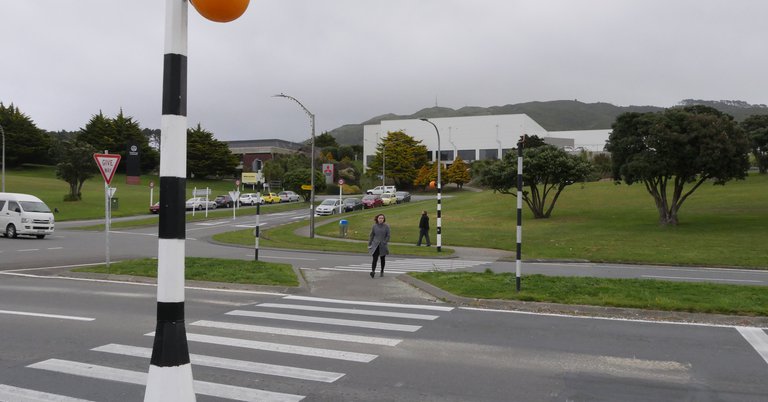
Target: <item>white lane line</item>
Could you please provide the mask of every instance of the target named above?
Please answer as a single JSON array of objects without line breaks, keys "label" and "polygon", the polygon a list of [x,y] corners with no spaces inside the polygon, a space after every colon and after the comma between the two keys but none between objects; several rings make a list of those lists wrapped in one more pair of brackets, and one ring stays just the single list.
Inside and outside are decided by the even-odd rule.
[{"label": "white lane line", "polygon": [[311,323],[367,328],[396,331],[413,332],[419,330],[422,326],[410,325],[382,323],[378,322],[338,319],[309,316],[269,313],[263,312],[235,310],[225,314],[229,315],[244,316],[248,317],[273,319]]},{"label": "white lane line", "polygon": [[22,388],[0,384],[0,401],[28,402],[91,402],[91,401],[83,399],[72,398],[61,395],[48,393]]},{"label": "white lane line", "polygon": [[644,278],[661,279],[669,279],[692,280],[699,281],[716,282],[738,282],[759,283],[763,283],[763,281],[757,280],[741,280],[735,279],[713,278],[689,277],[664,276],[649,275],[640,275]]},{"label": "white lane line", "polygon": [[363,336],[326,332],[300,330],[284,328],[252,325],[201,320],[192,323],[191,325],[223,329],[235,330],[291,336],[349,342],[377,345],[392,346],[399,344],[402,340],[398,339],[368,336]]},{"label": "white lane line", "polygon": [[265,258],[276,259],[296,260],[309,261],[315,261],[318,259],[312,258],[306,258],[286,257],[280,257],[274,256],[264,255]]},{"label": "white lane line", "polygon": [[64,248],[62,247],[49,247],[51,248],[47,248],[47,250],[59,250]]},{"label": "white lane line", "polygon": [[758,353],[768,364],[768,336],[761,328],[749,327],[734,327]]},{"label": "white lane line", "polygon": [[48,318],[63,319],[81,321],[94,321],[94,318],[62,315],[49,314],[28,312],[18,311],[0,310],[0,314],[16,315],[37,317]]},{"label": "white lane line", "polygon": [[[226,369],[258,374],[270,375],[304,380],[331,383],[344,376],[346,374],[333,372],[308,369],[279,365],[261,363],[194,354],[190,354],[191,364],[196,365]],[[91,350],[95,351],[151,359],[152,348],[136,347],[127,345],[109,344]]]},{"label": "white lane line", "polygon": [[[71,268],[84,267],[91,266],[104,265],[104,262],[97,263],[88,263],[72,265],[54,266],[45,267],[31,268],[11,270],[0,272],[1,273],[9,273],[20,272],[40,270],[56,269]],[[110,261],[113,263],[122,262],[118,260],[119,261]]]},{"label": "white lane line", "polygon": [[121,231],[115,230],[110,230],[110,234],[117,234],[134,235],[156,237],[159,235],[151,233],[133,232]]},{"label": "white lane line", "polygon": [[41,249],[20,249],[15,251],[19,252],[27,252],[38,251]]},{"label": "white lane line", "polygon": [[418,309],[440,311],[446,311],[446,312],[454,310],[454,307],[446,306],[425,305],[389,303],[379,302],[358,301],[337,299],[323,298],[304,296],[288,295],[282,299],[289,300],[296,300],[318,302],[341,304],[348,304],[366,306],[374,306],[392,308],[397,308]]},{"label": "white lane line", "polygon": [[[211,344],[236,347],[274,352],[332,359],[366,363],[371,361],[378,357],[377,355],[336,350],[332,349],[317,348],[267,342],[249,340],[234,338],[187,333],[187,337],[188,341],[192,341]],[[154,331],[146,334],[146,336],[155,336]]]},{"label": "white lane line", "polygon": [[[336,271],[351,272],[363,272],[370,271],[370,267],[366,268],[334,268],[322,267],[316,269],[321,270]],[[391,270],[387,269],[386,272],[390,274],[403,274],[412,271],[405,271]],[[303,269],[315,269],[313,268],[300,268]]]},{"label": "white lane line", "polygon": [[362,315],[401,318],[423,320],[434,320],[440,317],[435,315],[404,313],[384,311],[338,308],[322,307],[306,305],[299,305],[275,303],[260,303],[256,306],[265,307],[287,309],[322,312],[337,313],[356,315]]},{"label": "white lane line", "polygon": [[[51,359],[30,365],[28,367],[79,376],[127,383],[145,386],[147,379],[147,373],[114,368],[85,363],[55,359]],[[294,402],[302,400],[305,396],[273,392],[256,389],[199,381],[194,381],[193,385],[195,392],[199,394],[242,401]]]}]

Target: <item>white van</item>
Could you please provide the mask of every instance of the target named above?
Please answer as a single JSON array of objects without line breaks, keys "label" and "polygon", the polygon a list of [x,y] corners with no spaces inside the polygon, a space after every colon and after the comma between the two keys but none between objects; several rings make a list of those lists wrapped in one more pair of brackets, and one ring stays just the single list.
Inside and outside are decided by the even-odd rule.
[{"label": "white van", "polygon": [[39,239],[43,239],[47,235],[54,233],[54,217],[47,205],[37,197],[31,195],[14,193],[4,193],[0,192],[0,229],[5,236],[9,238],[15,238],[19,235],[24,235],[35,236]]}]

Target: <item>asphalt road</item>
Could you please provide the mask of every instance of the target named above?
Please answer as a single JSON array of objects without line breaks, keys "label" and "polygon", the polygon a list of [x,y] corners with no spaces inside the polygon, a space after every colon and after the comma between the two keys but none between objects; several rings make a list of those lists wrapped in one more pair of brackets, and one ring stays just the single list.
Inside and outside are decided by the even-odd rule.
[{"label": "asphalt road", "polygon": [[[241,400],[252,401],[584,401],[768,401],[766,334],[763,329],[597,319],[458,308],[434,302],[408,303],[384,303],[275,294],[187,288],[186,327],[199,401]],[[34,278],[0,274],[0,400],[113,401],[142,401],[155,321],[155,289],[152,285],[86,281],[58,278]],[[397,279],[387,277],[358,284],[372,292],[380,286],[391,286]]]},{"label": "asphalt road", "polygon": [[[514,270],[514,263],[500,262],[487,253],[460,251],[461,258],[435,259],[390,257],[385,277],[372,280],[365,274],[369,267],[367,255],[261,250],[260,259],[292,263],[302,270],[308,286],[290,294],[187,287],[186,324],[199,401],[237,400],[378,401],[678,401],[768,401],[768,338],[763,328],[680,324],[618,319],[603,319],[452,307],[395,279],[399,272],[431,270]],[[35,273],[57,267],[105,261],[105,232],[70,231],[60,226],[55,235],[45,239],[0,239],[0,400],[113,401],[141,401],[154,331],[156,288],[150,283],[123,283],[75,278],[36,277]],[[560,275],[595,275],[617,277],[671,276],[754,284],[766,278],[758,271],[572,263],[525,263],[525,273],[542,272]],[[212,244],[208,240],[213,233],[255,226],[255,217],[188,223],[187,255],[253,259],[253,249]],[[157,247],[156,227],[110,232],[110,260],[155,256]],[[263,228],[307,218],[304,210],[261,216]]]}]

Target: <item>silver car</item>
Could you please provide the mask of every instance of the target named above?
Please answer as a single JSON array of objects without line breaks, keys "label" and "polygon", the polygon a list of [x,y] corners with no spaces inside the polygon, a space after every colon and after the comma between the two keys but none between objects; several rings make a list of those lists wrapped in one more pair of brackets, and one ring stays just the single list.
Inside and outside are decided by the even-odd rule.
[{"label": "silver car", "polygon": [[278,193],[279,198],[280,196],[280,201],[281,203],[286,202],[297,202],[300,200],[300,196],[296,193],[292,191],[283,191]]}]

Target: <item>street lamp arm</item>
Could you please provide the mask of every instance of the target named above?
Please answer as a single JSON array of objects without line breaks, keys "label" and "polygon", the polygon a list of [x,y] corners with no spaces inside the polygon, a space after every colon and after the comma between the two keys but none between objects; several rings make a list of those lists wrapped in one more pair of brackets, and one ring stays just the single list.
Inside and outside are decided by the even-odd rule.
[{"label": "street lamp arm", "polygon": [[310,117],[310,118],[314,118],[315,116],[297,99],[289,95],[286,95],[282,93],[281,94],[273,95],[273,97],[281,97],[286,98],[292,100],[298,104]]}]

